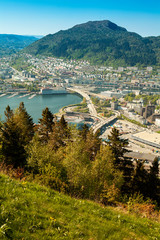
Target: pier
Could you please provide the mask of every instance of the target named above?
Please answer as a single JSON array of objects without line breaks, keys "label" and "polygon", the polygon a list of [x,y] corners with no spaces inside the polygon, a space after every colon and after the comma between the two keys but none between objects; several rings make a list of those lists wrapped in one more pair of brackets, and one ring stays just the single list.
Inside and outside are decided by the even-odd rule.
[{"label": "pier", "polygon": [[14,94],[6,98],[8,98],[8,99],[13,97],[17,95],[18,95],[18,93],[14,93]]},{"label": "pier", "polygon": [[35,94],[31,95],[28,99],[31,99],[35,97],[37,95]]},{"label": "pier", "polygon": [[8,95],[5,93],[1,95],[0,96],[1,97]]},{"label": "pier", "polygon": [[26,93],[28,94],[25,94],[21,96],[17,97],[19,98],[23,98],[27,96],[31,95],[31,93]]}]

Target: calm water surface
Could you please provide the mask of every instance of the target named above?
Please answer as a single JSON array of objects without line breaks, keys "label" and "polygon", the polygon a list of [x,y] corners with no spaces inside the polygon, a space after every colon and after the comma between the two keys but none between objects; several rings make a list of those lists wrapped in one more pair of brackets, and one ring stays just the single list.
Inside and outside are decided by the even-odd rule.
[{"label": "calm water surface", "polygon": [[37,95],[33,98],[28,100],[29,96],[23,97],[24,98],[20,98],[18,97],[23,95],[18,95],[11,98],[7,98],[12,95],[9,94],[0,98],[0,111],[1,119],[4,120],[4,111],[8,104],[11,108],[12,109],[16,109],[19,105],[20,102],[24,102],[26,108],[28,113],[32,116],[34,122],[37,123],[38,123],[38,119],[41,118],[42,110],[48,107],[52,113],[57,113],[62,107],[67,106],[71,104],[76,104],[81,102],[82,100],[83,99],[79,96],[75,94],[54,95]]}]

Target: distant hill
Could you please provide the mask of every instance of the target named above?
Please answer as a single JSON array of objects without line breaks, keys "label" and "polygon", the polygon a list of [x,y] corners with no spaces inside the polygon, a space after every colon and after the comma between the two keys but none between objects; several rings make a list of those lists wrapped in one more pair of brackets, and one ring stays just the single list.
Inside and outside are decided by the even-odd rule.
[{"label": "distant hill", "polygon": [[94,64],[99,64],[119,66],[150,65],[155,65],[160,64],[160,37],[146,37],[144,38],[139,35],[135,33],[129,32],[124,28],[120,27],[113,23],[107,20],[102,21],[91,21],[83,24],[77,25],[70,29],[66,30],[60,31],[54,34],[50,34],[35,42],[30,45],[23,50],[26,52],[35,55],[43,55],[50,56],[61,57],[69,59],[85,59],[89,61]]},{"label": "distant hill", "polygon": [[13,53],[15,53],[20,50],[34,42],[39,38],[37,38],[33,36],[25,36],[9,34],[0,34],[0,56],[9,55]]}]

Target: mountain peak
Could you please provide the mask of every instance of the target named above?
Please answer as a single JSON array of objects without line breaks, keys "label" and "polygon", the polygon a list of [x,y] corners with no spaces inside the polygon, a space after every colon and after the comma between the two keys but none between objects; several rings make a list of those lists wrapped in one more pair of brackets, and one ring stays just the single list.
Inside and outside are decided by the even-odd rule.
[{"label": "mountain peak", "polygon": [[87,30],[88,29],[103,29],[117,31],[128,31],[124,28],[123,28],[108,20],[104,20],[100,21],[89,21],[86,23],[79,24],[73,27],[72,29],[79,28],[83,28]]},{"label": "mountain peak", "polygon": [[109,66],[123,66],[148,65],[152,65],[159,64],[160,60],[159,53],[159,38],[154,39],[152,38],[144,38],[137,34],[128,31],[124,28],[119,26],[112,22],[108,20],[104,20],[102,21],[90,21],[86,23],[79,24],[67,30],[60,31],[54,34],[51,34],[39,40],[32,44],[24,50],[25,52],[36,55],[55,56],[53,57],[72,59],[85,59],[89,60],[91,64],[101,64]]}]

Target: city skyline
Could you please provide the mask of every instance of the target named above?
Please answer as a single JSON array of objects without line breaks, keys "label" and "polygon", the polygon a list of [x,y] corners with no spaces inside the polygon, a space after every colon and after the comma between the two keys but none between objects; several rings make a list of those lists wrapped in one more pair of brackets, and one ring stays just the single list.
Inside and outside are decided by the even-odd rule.
[{"label": "city skyline", "polygon": [[24,0],[23,2],[19,0],[8,0],[4,1],[2,0],[0,11],[0,33],[3,34],[35,35],[43,35],[52,34],[60,30],[64,30],[73,27],[74,25],[83,23],[88,21],[109,20],[126,29],[131,32],[135,32],[143,36],[160,36],[160,32],[159,28],[160,22],[160,2],[156,0],[151,2],[142,0],[141,2],[137,0],[133,1],[120,0],[115,2],[108,2],[101,0],[82,0],[79,2],[71,0],[45,0],[47,1],[41,0]]}]

